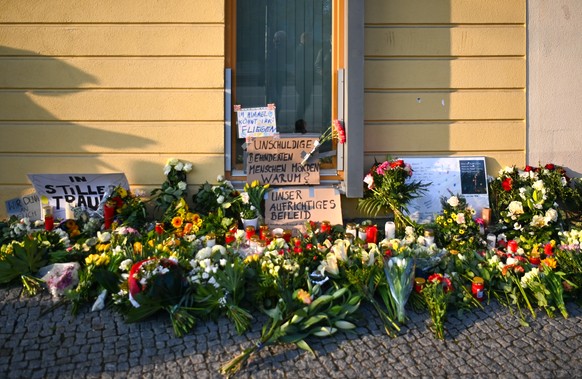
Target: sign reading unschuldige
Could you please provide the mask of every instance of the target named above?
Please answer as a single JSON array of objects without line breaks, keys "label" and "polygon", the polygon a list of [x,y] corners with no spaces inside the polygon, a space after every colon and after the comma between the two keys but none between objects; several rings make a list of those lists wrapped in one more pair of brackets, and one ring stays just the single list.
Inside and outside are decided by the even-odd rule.
[{"label": "sign reading unschuldige", "polygon": [[331,225],[339,224],[343,224],[340,195],[338,189],[327,187],[290,187],[286,188],[280,188],[269,191],[265,204],[265,222],[269,225],[275,227],[280,226],[293,227],[302,226],[308,221],[330,221]]},{"label": "sign reading unschuldige", "polygon": [[250,182],[257,180],[263,184],[270,184],[274,186],[301,185],[320,184],[320,177],[319,164],[317,159],[310,159],[303,163],[303,159],[313,148],[316,138],[295,137],[291,138],[267,137],[261,137],[259,138],[252,138],[247,144],[247,181]]},{"label": "sign reading unschuldige", "polygon": [[83,207],[93,210],[97,210],[103,197],[107,192],[110,186],[121,186],[129,191],[129,185],[125,174],[121,173],[115,173],[113,174],[29,174],[28,176],[34,187],[38,196],[42,199],[43,197],[48,199],[49,203],[53,208],[54,218],[65,218],[67,206],[72,206]]},{"label": "sign reading unschuldige", "polygon": [[238,138],[256,137],[271,136],[277,134],[275,106],[270,105],[266,107],[250,108],[245,109],[235,105],[235,111],[237,112]]}]

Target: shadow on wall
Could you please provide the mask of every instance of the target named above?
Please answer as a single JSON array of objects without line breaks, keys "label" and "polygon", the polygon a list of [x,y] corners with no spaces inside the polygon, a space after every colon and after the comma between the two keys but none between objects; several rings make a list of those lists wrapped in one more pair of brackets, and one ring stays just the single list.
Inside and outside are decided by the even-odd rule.
[{"label": "shadow on wall", "polygon": [[[37,169],[36,173],[64,173],[71,172],[71,167],[79,167],[73,172],[122,172],[123,168],[112,163],[112,159],[104,159],[108,154],[133,153],[156,143],[155,139],[144,137],[145,132],[138,136],[113,131],[117,120],[108,120],[106,114],[98,116],[98,120],[93,116],[91,121],[85,122],[82,116],[77,116],[79,111],[71,111],[80,104],[76,96],[81,96],[100,89],[97,77],[72,65],[76,58],[57,58],[39,55],[32,51],[0,46],[0,126],[0,167],[18,167],[13,164],[15,160],[29,161],[18,165],[23,170]],[[19,186],[28,185],[27,172],[13,172],[0,174],[0,183],[14,183]],[[145,164],[139,162],[140,170],[159,170],[159,165]],[[131,121],[129,117],[118,117],[124,120]]]}]

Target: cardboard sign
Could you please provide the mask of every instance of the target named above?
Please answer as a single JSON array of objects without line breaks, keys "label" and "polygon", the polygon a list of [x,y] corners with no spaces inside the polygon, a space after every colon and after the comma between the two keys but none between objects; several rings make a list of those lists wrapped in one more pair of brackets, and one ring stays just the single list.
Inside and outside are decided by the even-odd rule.
[{"label": "cardboard sign", "polygon": [[319,184],[320,180],[319,163],[316,157],[312,157],[304,164],[302,164],[303,157],[313,149],[314,141],[318,138],[284,138],[263,137],[251,139],[247,146],[247,181],[251,182],[258,179],[261,184],[269,184],[277,186],[296,185],[304,185]]},{"label": "cardboard sign", "polygon": [[269,191],[265,204],[265,220],[268,225],[292,227],[304,225],[308,221],[330,221],[332,225],[343,224],[340,195],[338,189],[327,187],[290,187],[288,188],[280,188]]},{"label": "cardboard sign", "polygon": [[103,197],[111,186],[122,186],[129,191],[129,185],[124,173],[116,173],[114,174],[29,174],[28,176],[34,187],[38,196],[42,198],[43,196],[49,199],[49,204],[53,206],[54,217],[57,219],[64,219],[66,214],[66,206],[70,204],[75,206],[84,207],[93,210],[97,210]]},{"label": "cardboard sign", "polygon": [[462,195],[475,210],[479,218],[483,208],[489,208],[489,202],[486,171],[485,157],[430,157],[426,158],[412,157],[402,158],[407,163],[412,164],[413,174],[410,180],[420,181],[431,184],[424,196],[413,200],[408,207],[411,218],[416,221],[422,223],[433,222],[435,214],[442,212],[441,197],[448,198],[453,195]]},{"label": "cardboard sign", "polygon": [[29,218],[31,220],[39,220],[42,218],[41,211],[41,204],[39,196],[34,193],[29,195],[25,195],[21,197],[8,200],[5,203],[6,208],[8,217],[15,216],[19,219],[25,218]]},{"label": "cardboard sign", "polygon": [[237,112],[238,138],[256,137],[271,136],[277,133],[275,108],[271,106],[268,107],[252,108],[243,109],[235,108]]}]

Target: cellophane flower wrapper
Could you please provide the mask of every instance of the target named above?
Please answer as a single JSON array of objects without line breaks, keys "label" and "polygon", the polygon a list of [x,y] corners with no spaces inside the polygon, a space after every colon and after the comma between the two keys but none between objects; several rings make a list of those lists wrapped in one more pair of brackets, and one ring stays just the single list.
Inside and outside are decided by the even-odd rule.
[{"label": "cellophane flower wrapper", "polygon": [[405,323],[406,319],[405,306],[412,290],[412,285],[414,278],[415,267],[413,258],[409,257],[384,257],[384,270],[390,288],[390,292],[397,307],[397,315],[399,323]]}]

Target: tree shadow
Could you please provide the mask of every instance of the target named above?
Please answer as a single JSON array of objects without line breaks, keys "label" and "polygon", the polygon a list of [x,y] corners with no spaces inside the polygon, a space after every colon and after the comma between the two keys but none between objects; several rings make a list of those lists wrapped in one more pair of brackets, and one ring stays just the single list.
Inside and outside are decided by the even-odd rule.
[{"label": "tree shadow", "polygon": [[[85,95],[96,90],[102,90],[103,86],[99,77],[75,66],[81,59],[98,59],[100,58],[53,57],[40,55],[35,52],[6,46],[0,46],[0,97],[3,103],[0,112],[0,141],[0,166],[17,170],[13,165],[15,160],[29,160],[22,167],[36,166],[39,173],[63,173],[71,168],[70,160],[74,160],[78,171],[92,172],[121,171],[131,169],[130,167],[112,164],[110,159],[104,159],[106,155],[123,153],[134,154],[145,148],[156,145],[155,137],[149,138],[147,128],[138,136],[116,131],[115,127],[119,120],[107,120],[107,115],[103,115],[103,119],[93,119],[87,122],[70,119],[72,116],[58,116],[59,110],[69,109],[78,105],[75,96]],[[21,187],[29,184],[25,172],[13,172],[9,174],[11,185]],[[157,170],[154,164],[145,164],[140,161],[139,170]],[[130,121],[122,123],[131,123],[131,117],[122,118]]]}]

